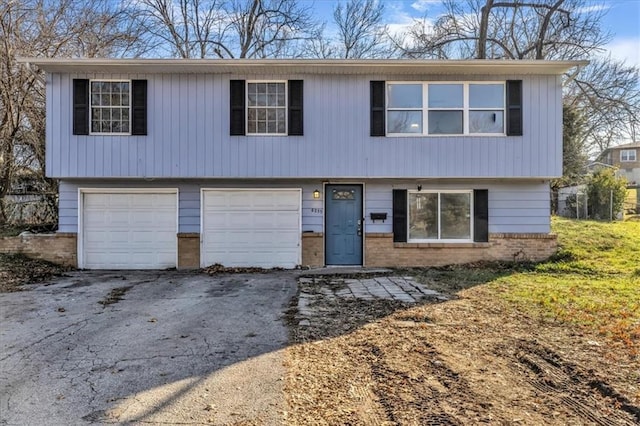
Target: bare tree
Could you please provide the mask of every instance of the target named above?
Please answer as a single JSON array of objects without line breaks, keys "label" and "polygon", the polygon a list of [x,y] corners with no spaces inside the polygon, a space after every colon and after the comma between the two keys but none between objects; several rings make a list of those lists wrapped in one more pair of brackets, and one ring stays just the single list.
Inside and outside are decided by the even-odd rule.
[{"label": "bare tree", "polygon": [[588,120],[581,144],[591,154],[597,153],[614,143],[637,137],[640,111],[638,69],[618,62],[610,58],[598,60],[611,36],[601,28],[600,22],[606,10],[586,0],[443,0],[445,12],[431,28],[422,21],[417,21],[406,35],[409,41],[404,43],[404,56],[433,58],[522,59],[592,59],[592,64],[584,69],[576,78],[571,78],[565,88],[565,103],[580,110]]},{"label": "bare tree", "polygon": [[310,39],[315,36],[319,25],[313,17],[311,5],[302,5],[295,0],[140,0],[137,4],[138,23],[156,38],[158,50],[163,50],[171,56],[183,58],[256,58],[294,56],[297,49],[291,49],[291,45]]},{"label": "bare tree", "polygon": [[587,7],[591,5],[585,0],[518,0],[506,1],[484,0],[442,0],[445,11],[437,20],[432,29],[418,22],[413,26],[408,35],[411,40],[410,48],[405,49],[405,55],[411,57],[422,57],[496,59],[571,59],[584,58],[603,51],[603,47],[610,39],[610,35],[601,29],[600,22],[605,9]]},{"label": "bare tree", "polygon": [[383,24],[384,10],[384,4],[377,0],[349,0],[344,4],[338,3],[334,9],[333,14],[334,21],[338,29],[336,44],[337,56],[347,59],[356,58],[372,58],[389,57],[392,53],[387,37],[388,27]]},{"label": "bare tree", "polygon": [[31,186],[49,196],[45,198],[50,205],[51,213],[55,214],[57,183],[45,178],[45,155],[44,148],[45,124],[44,73],[17,63],[16,58],[20,56],[49,57],[103,57],[138,53],[138,33],[131,27],[125,10],[117,8],[112,3],[95,0],[5,0],[0,3],[0,220],[7,221],[6,198],[19,179],[29,179]]},{"label": "bare tree", "polygon": [[586,147],[590,154],[598,154],[613,145],[625,140],[637,141],[640,130],[640,69],[608,59],[596,59],[577,76],[565,90],[565,104],[579,108],[587,119],[582,145]]}]

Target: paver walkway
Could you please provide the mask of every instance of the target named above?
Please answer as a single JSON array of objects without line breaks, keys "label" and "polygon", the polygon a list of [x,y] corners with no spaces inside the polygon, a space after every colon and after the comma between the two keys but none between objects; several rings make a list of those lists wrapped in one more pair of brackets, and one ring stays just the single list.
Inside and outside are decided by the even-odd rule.
[{"label": "paver walkway", "polygon": [[314,313],[310,306],[316,297],[323,297],[331,299],[371,300],[380,299],[394,300],[406,303],[418,303],[426,299],[448,300],[448,297],[417,282],[411,277],[388,276],[353,279],[334,276],[332,277],[307,277],[298,279],[301,284],[309,284],[301,287],[308,288],[310,283],[313,287],[314,293],[301,290],[298,302],[298,310],[301,317],[312,317]]}]

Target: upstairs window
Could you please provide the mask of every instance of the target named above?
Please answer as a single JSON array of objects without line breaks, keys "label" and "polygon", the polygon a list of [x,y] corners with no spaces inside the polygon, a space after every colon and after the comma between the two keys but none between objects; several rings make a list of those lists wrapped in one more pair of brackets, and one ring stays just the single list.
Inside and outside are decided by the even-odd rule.
[{"label": "upstairs window", "polygon": [[303,88],[303,80],[271,81],[260,81],[230,80],[229,92],[230,104],[230,111],[229,132],[231,136],[257,135],[300,136],[304,135]]},{"label": "upstairs window", "polygon": [[633,162],[637,161],[636,149],[627,149],[625,150],[621,150],[620,153],[620,161],[623,162]]},{"label": "upstairs window", "polygon": [[423,84],[389,84],[387,88],[387,124],[389,133],[408,134],[423,134]]},{"label": "upstairs window", "polygon": [[90,112],[91,134],[129,134],[131,127],[131,82],[127,80],[119,81],[112,81],[92,80],[90,83]]},{"label": "upstairs window", "polygon": [[142,79],[128,80],[103,80],[73,79],[72,92],[72,129],[73,135],[127,135],[143,136],[147,134],[147,80]]},{"label": "upstairs window", "polygon": [[283,135],[287,133],[286,119],[287,109],[286,82],[247,82],[247,134],[256,134]]},{"label": "upstairs window", "polygon": [[505,135],[505,84],[501,82],[477,82],[472,83],[444,82],[419,83],[413,82],[387,83],[386,103],[387,135]]}]

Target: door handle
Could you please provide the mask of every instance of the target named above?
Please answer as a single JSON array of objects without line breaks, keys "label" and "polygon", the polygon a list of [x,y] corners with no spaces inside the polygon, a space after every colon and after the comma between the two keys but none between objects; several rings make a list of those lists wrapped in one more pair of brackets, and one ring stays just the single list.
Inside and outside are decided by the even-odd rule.
[{"label": "door handle", "polygon": [[358,236],[362,236],[362,231],[364,223],[364,219],[359,219],[357,222],[357,234]]}]

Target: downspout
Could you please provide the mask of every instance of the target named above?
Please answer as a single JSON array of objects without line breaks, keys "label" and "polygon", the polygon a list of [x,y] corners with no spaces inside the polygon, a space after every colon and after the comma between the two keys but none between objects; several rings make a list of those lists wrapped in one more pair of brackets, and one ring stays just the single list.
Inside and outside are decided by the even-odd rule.
[{"label": "downspout", "polygon": [[574,72],[570,75],[567,78],[563,83],[563,86],[566,86],[573,81],[582,70],[584,67],[584,65],[578,65],[574,68],[576,68],[575,72]]}]

